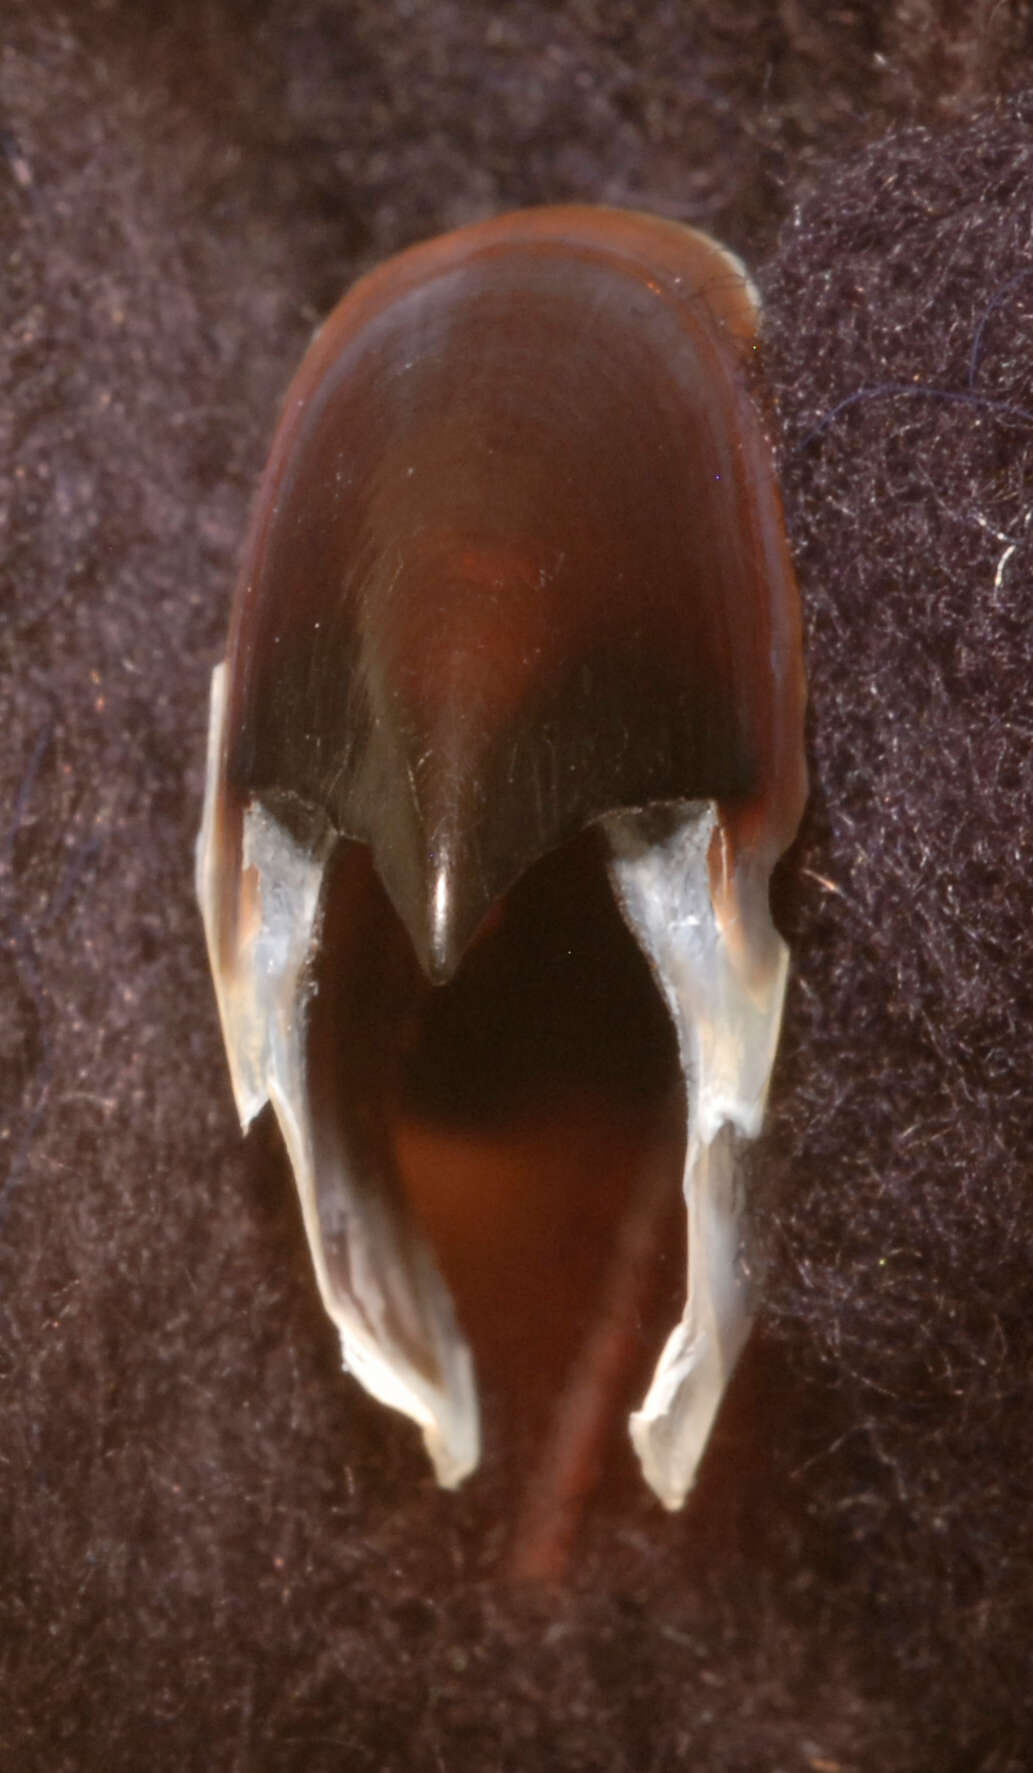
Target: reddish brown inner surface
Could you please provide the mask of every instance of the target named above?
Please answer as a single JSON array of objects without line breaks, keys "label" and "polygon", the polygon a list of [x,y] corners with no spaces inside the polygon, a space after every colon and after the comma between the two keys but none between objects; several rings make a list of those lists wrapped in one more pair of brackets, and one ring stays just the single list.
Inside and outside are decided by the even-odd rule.
[{"label": "reddish brown inner surface", "polygon": [[515,1564],[529,1574],[556,1574],[582,1497],[600,1474],[618,1481],[627,1470],[626,1416],[643,1394],[663,1338],[682,1308],[685,1266],[680,1182],[685,1112],[672,1032],[649,971],[615,911],[596,840],[589,837],[546,859],[509,895],[449,986],[426,994],[407,1058],[395,1150],[406,1193],[435,1248],[475,1355],[491,1457],[511,1459],[525,1494]]}]

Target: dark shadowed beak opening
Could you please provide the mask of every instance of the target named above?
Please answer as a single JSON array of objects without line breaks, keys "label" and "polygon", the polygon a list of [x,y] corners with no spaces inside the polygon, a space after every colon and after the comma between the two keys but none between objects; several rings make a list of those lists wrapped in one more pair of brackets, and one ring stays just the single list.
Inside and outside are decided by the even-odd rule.
[{"label": "dark shadowed beak opening", "polygon": [[[393,1206],[398,1224],[409,1222],[430,1250],[453,1302],[458,1329],[472,1352],[482,1410],[491,1422],[492,1465],[513,1458],[538,1514],[556,1516],[556,1496],[584,1488],[588,1474],[605,1466],[617,1483],[632,1470],[624,1423],[655,1367],[665,1328],[677,1316],[685,1286],[684,1214],[679,1189],[685,1141],[684,1094],[673,1028],[654,981],[613,900],[599,834],[591,832],[541,861],[486,916],[458,966],[444,943],[432,956],[438,984],[430,982],[362,847],[350,845],[331,870],[310,1009],[308,1071],[318,1083],[313,1104],[320,1139]],[[390,1332],[414,1360],[413,1324],[401,1321],[401,1302]],[[522,1534],[526,1546],[542,1538],[537,1527]]]}]

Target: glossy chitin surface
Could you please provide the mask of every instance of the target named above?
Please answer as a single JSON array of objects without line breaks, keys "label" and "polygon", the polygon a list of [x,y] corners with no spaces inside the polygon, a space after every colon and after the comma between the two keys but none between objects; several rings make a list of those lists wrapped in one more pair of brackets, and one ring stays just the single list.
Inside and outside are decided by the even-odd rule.
[{"label": "glossy chitin surface", "polygon": [[666,223],[604,211],[570,209],[504,218],[411,250],[359,284],[326,322],[289,392],[257,512],[229,638],[229,782],[237,796],[292,796],[342,834],[371,843],[378,871],[425,967],[446,976],[488,907],[532,861],[600,813],[662,799],[745,796],[784,769],[786,705],[798,702],[798,642],[777,495],[743,370],[754,328],[750,293],[730,260],[698,235]]},{"label": "glossy chitin surface", "polygon": [[[780,1017],[785,960],[766,908],[769,870],[793,837],[805,794],[799,616],[768,449],[748,386],[757,307],[742,267],[703,235],[637,214],[573,207],[500,217],[408,251],[358,283],[319,332],[289,392],[259,497],[215,694],[199,885],[239,1106],[245,1122],[271,1097],[291,1151],[323,1295],[342,1332],[346,1358],[370,1389],[420,1420],[442,1476],[452,1482],[477,1458],[476,1407],[470,1362],[433,1263],[407,1220],[385,1135],[392,1038],[363,1036],[363,1019],[391,1023],[375,989],[331,1037],[381,1056],[357,1070],[335,1106],[308,996],[327,866],[354,883],[355,918],[334,941],[360,943],[363,870],[371,863],[428,979],[448,980],[488,911],[535,861],[594,821],[608,834],[615,896],[654,970],[677,1027],[691,1110],[686,1193],[705,1191],[727,1133],[757,1131]],[[667,1503],[682,1499],[749,1317],[739,1293],[702,1326],[688,1315],[652,1409],[665,1451],[649,1455],[641,1422],[636,1438],[648,1477]],[[693,1416],[679,1389],[701,1367],[701,1339],[722,1350],[690,1448],[678,1446],[671,1419]],[[689,1291],[703,1298],[707,1241],[735,1266],[733,1187],[720,1185],[724,1233],[697,1231]],[[678,947],[661,908],[673,894],[696,947]]]}]

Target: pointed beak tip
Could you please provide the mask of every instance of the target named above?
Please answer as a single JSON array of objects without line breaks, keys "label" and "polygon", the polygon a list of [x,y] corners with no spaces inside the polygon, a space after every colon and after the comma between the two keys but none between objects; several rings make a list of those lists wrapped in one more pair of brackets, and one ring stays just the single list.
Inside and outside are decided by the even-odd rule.
[{"label": "pointed beak tip", "polygon": [[426,939],[420,957],[424,972],[432,985],[437,986],[447,984],[454,974],[461,958],[461,950],[457,937],[453,883],[449,870],[442,865],[431,880],[427,906]]},{"label": "pointed beak tip", "polygon": [[454,932],[449,929],[432,928],[421,961],[425,974],[432,986],[439,987],[448,984],[456,972],[461,956],[454,939]]}]

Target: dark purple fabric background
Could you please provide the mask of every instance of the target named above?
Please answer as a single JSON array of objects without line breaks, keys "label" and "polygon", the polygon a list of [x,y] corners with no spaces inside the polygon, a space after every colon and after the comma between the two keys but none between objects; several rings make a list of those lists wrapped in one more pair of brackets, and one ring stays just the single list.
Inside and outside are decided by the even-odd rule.
[{"label": "dark purple fabric background", "polygon": [[[1030,551],[1033,467],[1033,104],[1033,39],[1027,5],[896,4],[461,4],[69,5],[8,3],[0,29],[2,660],[0,930],[0,1764],[16,1773],[175,1769],[513,1770],[1017,1773],[1033,1764],[1033,741]],[[410,240],[509,206],[569,197],[634,204],[705,225],[749,260],[768,301],[767,360],[808,631],[813,802],[779,901],[796,960],[769,1132],[754,1161],[754,1237],[766,1304],[691,1506],[668,1519],[644,1496],[590,1514],[569,1588],[557,1594],[517,1593],[498,1576],[508,1494],[492,1465],[456,1499],[435,1491],[411,1431],[344,1382],[312,1285],[289,1175],[268,1125],[242,1145],[234,1121],[191,884],[209,673],[222,645],[235,561],[280,394],[313,326],[355,274]]]}]

